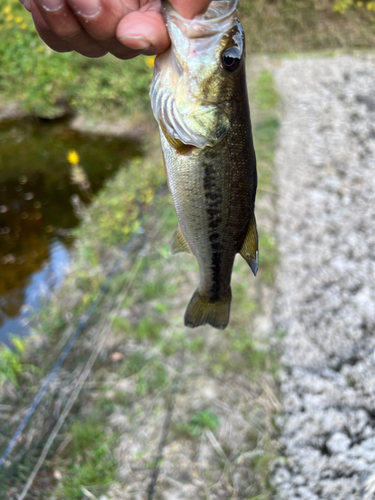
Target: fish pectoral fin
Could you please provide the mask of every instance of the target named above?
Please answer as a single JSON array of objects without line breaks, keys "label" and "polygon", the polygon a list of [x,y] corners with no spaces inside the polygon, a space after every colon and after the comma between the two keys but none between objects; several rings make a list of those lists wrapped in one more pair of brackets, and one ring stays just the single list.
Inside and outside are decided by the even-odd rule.
[{"label": "fish pectoral fin", "polygon": [[195,291],[186,310],[184,321],[186,326],[192,328],[202,325],[209,324],[215,328],[223,330],[225,329],[229,321],[231,298],[231,291],[230,288],[228,293],[225,297],[218,300],[212,301],[204,297],[202,297],[198,290]]},{"label": "fish pectoral fin", "polygon": [[174,255],[181,252],[184,252],[192,254],[192,252],[181,229],[180,225],[178,225],[176,230],[171,244],[169,250],[170,255]]},{"label": "fish pectoral fin", "polygon": [[254,214],[249,224],[246,235],[239,252],[249,265],[255,277],[258,269],[258,236],[256,224],[255,216]]}]

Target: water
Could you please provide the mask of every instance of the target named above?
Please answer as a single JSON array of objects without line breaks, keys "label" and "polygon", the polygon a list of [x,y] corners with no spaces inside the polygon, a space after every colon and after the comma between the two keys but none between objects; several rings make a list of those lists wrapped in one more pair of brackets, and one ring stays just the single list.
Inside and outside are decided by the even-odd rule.
[{"label": "water", "polygon": [[[100,188],[105,180],[130,158],[141,154],[140,144],[133,141],[82,134],[69,129],[65,123],[43,123],[23,122],[10,124],[0,124],[0,341],[8,342],[9,333],[27,335],[31,311],[40,306],[61,283],[69,263],[69,253],[72,241],[69,231],[79,223],[72,207],[71,196],[76,195],[85,203],[89,203],[91,198]],[[72,150],[78,154],[80,169],[72,166],[66,158]]]}]

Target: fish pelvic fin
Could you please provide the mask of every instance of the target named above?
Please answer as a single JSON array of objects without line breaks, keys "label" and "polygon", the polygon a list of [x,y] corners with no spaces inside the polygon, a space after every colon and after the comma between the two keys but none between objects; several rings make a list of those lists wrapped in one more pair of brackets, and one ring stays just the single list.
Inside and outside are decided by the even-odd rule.
[{"label": "fish pelvic fin", "polygon": [[182,231],[180,226],[178,225],[176,230],[171,244],[169,250],[170,255],[174,255],[181,252],[184,252],[192,254],[192,252]]},{"label": "fish pelvic fin", "polygon": [[239,253],[246,261],[249,265],[255,277],[258,269],[258,254],[259,256],[258,247],[258,235],[255,216],[254,213],[251,219],[243,242]]},{"label": "fish pelvic fin", "polygon": [[225,329],[229,321],[231,299],[232,297],[230,288],[227,296],[219,300],[211,301],[208,298],[202,297],[198,290],[195,291],[186,310],[184,319],[186,327],[194,328],[202,325],[209,324],[213,327],[221,330]]}]

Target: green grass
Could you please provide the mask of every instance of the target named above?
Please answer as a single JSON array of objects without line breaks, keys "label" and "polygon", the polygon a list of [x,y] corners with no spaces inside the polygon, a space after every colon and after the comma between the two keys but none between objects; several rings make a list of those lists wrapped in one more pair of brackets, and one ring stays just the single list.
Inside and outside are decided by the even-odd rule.
[{"label": "green grass", "polygon": [[146,366],[148,361],[146,357],[140,352],[136,352],[127,356],[125,361],[121,368],[120,375],[124,377],[128,377],[135,374],[142,370]]},{"label": "green grass", "polygon": [[274,273],[275,267],[277,263],[277,252],[276,243],[273,237],[267,234],[260,232],[259,244],[260,252],[259,265],[262,266],[263,278],[268,283],[272,283],[274,279]]},{"label": "green grass", "polygon": [[6,381],[11,381],[16,388],[19,388],[20,381],[26,372],[35,374],[41,371],[34,365],[27,363],[25,356],[26,345],[27,341],[16,336],[11,336],[11,347],[5,346],[6,345],[0,346],[0,389]]},{"label": "green grass", "polygon": [[[84,244],[79,248],[84,262],[91,256],[97,256],[103,249],[118,245],[123,245],[140,227],[145,218],[157,192],[165,183],[164,173],[161,164],[149,157],[144,160],[139,158],[131,161],[126,168],[119,171],[116,176],[107,182],[104,189],[100,192],[90,208],[90,217],[74,231],[76,236]],[[97,245],[93,244],[97,240]]]},{"label": "green grass", "polygon": [[151,316],[147,316],[142,318],[139,322],[135,328],[135,336],[137,340],[144,340],[148,339],[153,340],[157,340],[160,336],[162,330],[165,325],[160,321]]},{"label": "green grass", "polygon": [[137,379],[136,390],[136,394],[141,397],[147,394],[152,394],[159,391],[164,387],[168,380],[168,374],[163,364],[158,359],[154,359],[149,361],[146,369],[140,372]]},{"label": "green grass", "polygon": [[188,421],[189,422],[176,422],[173,427],[175,434],[180,437],[193,439],[199,437],[206,429],[210,430],[214,432],[218,426],[220,422],[219,417],[213,412],[209,410],[205,410],[203,411],[199,411],[192,415]]},{"label": "green grass", "polygon": [[54,52],[43,43],[37,34],[29,13],[25,11],[21,4],[12,0],[0,0],[0,62],[2,70],[2,77],[0,83],[0,101],[14,100],[21,101],[29,112],[46,117],[52,117],[61,113],[61,109],[68,105],[76,111],[81,111],[98,116],[123,115],[140,115],[145,112],[149,115],[149,104],[148,89],[152,73],[152,66],[147,58],[141,57],[126,62],[117,60],[109,55],[99,59],[89,59],[74,53],[61,54]]},{"label": "green grass", "polygon": [[69,456],[68,462],[65,466],[62,482],[56,492],[56,498],[66,500],[81,500],[83,496],[82,487],[86,487],[89,491],[94,490],[96,494],[104,493],[109,485],[115,477],[116,463],[112,450],[116,438],[113,434],[109,437],[105,435],[103,424],[101,417],[97,416],[74,422],[69,429],[72,439],[69,448],[66,452]]},{"label": "green grass", "polygon": [[274,87],[273,77],[271,73],[267,70],[263,70],[257,80],[255,84],[254,91],[255,100],[261,110],[267,110],[275,108],[279,101],[279,97]]}]

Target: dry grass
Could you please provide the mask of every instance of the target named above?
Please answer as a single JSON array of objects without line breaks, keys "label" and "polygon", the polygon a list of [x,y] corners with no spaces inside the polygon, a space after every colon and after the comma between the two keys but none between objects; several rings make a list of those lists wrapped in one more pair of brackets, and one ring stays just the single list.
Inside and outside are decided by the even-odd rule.
[{"label": "dry grass", "polygon": [[248,50],[252,53],[278,53],[310,51],[324,49],[368,47],[372,49],[375,45],[374,15],[365,9],[350,9],[344,14],[331,11],[334,3],[330,0],[244,0],[240,1],[241,18],[245,28]]}]

